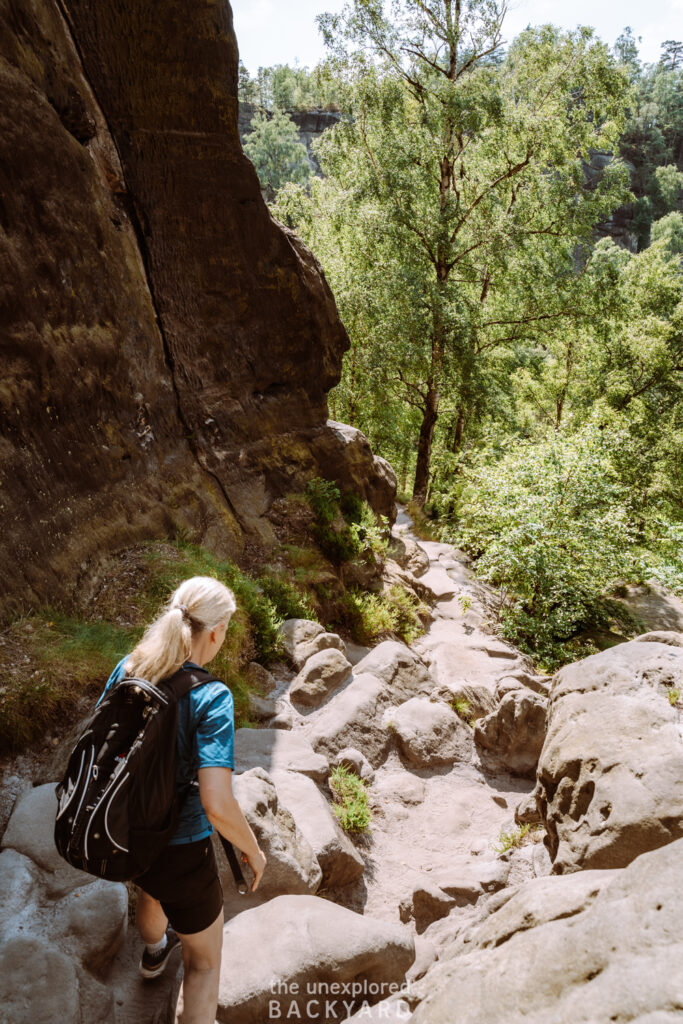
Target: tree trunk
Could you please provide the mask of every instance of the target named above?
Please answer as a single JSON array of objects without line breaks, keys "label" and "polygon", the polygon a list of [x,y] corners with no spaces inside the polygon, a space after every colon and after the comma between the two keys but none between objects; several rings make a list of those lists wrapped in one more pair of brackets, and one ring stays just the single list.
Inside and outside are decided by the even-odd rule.
[{"label": "tree trunk", "polygon": [[454,433],[452,450],[456,454],[459,452],[462,446],[465,428],[465,412],[463,408],[459,409]]},{"label": "tree trunk", "polygon": [[420,429],[415,477],[413,492],[413,500],[421,506],[425,504],[429,480],[432,446],[434,430],[438,418],[439,394],[438,389],[430,385],[428,389],[423,417]]}]

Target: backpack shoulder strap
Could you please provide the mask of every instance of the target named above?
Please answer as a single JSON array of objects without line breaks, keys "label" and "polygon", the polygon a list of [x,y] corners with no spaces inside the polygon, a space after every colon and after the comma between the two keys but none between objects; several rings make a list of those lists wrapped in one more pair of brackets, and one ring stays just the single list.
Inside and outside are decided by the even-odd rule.
[{"label": "backpack shoulder strap", "polygon": [[175,673],[159,684],[177,700],[178,700],[192,689],[210,682],[222,682],[213,676],[207,670],[199,668],[185,669],[181,668]]}]

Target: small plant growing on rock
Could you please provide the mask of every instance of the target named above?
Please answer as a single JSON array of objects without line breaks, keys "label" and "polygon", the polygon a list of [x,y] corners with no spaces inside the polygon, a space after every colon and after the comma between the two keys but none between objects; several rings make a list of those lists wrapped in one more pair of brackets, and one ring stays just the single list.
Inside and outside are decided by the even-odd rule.
[{"label": "small plant growing on rock", "polygon": [[472,605],[472,601],[471,596],[467,594],[462,593],[458,595],[457,600],[460,605],[462,614],[464,615],[471,609]]},{"label": "small plant growing on rock", "polygon": [[469,701],[464,698],[454,698],[450,705],[453,711],[463,720],[469,722],[472,720],[472,707]]},{"label": "small plant growing on rock", "polygon": [[683,691],[679,688],[670,688],[667,692],[668,700],[672,706],[676,706],[682,702]]},{"label": "small plant growing on rock", "polygon": [[369,808],[367,788],[365,783],[345,766],[341,765],[334,768],[330,776],[329,782],[335,801],[333,809],[343,829],[349,832],[363,832],[369,827],[371,820],[371,812]]},{"label": "small plant growing on rock", "polygon": [[524,824],[508,832],[501,832],[498,841],[498,845],[493,848],[498,853],[504,853],[513,848],[518,848],[524,844],[527,839],[531,841],[535,838],[533,834],[540,831],[541,826],[537,824]]}]

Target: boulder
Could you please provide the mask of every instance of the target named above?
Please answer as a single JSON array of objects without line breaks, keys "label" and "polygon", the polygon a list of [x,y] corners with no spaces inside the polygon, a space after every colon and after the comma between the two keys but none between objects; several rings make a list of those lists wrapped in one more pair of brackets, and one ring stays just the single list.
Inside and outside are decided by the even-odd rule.
[{"label": "boulder", "polygon": [[[259,844],[268,861],[258,891],[262,900],[283,893],[314,893],[319,888],[322,878],[321,869],[309,842],[297,826],[293,816],[285,805],[279,801],[276,788],[269,774],[261,768],[257,767],[233,778],[233,790],[243,812],[257,838]],[[229,890],[232,880],[231,876],[226,878],[224,889]]]},{"label": "boulder", "polygon": [[257,720],[265,720],[274,716],[277,710],[275,699],[261,697],[257,694],[250,692],[248,696],[248,706],[250,715]]},{"label": "boulder", "polygon": [[447,704],[420,697],[414,697],[395,708],[388,709],[384,712],[383,725],[391,730],[396,737],[400,751],[413,767],[424,768],[471,760],[473,751],[471,732]]},{"label": "boulder", "polygon": [[251,685],[257,687],[263,694],[270,694],[277,686],[277,682],[272,673],[257,662],[250,662],[247,667],[246,674],[248,680]]},{"label": "boulder", "polygon": [[328,436],[323,443],[319,442],[316,448],[319,463],[324,469],[323,476],[336,482],[342,491],[352,491],[365,497],[377,512],[388,519],[390,526],[394,523],[396,515],[396,474],[388,461],[373,454],[368,439],[358,428],[332,420],[327,420]]},{"label": "boulder", "polygon": [[352,668],[351,663],[339,649],[323,649],[309,657],[290,686],[289,695],[293,703],[305,706],[315,706],[320,703],[338,686],[351,675]]},{"label": "boulder", "polygon": [[298,828],[308,841],[322,871],[322,884],[326,886],[342,886],[356,880],[364,871],[364,861],[340,825],[328,801],[312,780],[299,773],[276,770],[270,774],[276,787],[279,803],[289,810]]},{"label": "boulder", "polygon": [[391,558],[402,568],[416,577],[423,575],[429,568],[429,557],[425,551],[411,536],[403,535],[393,535],[391,539],[390,552]]},{"label": "boulder", "polygon": [[419,1002],[410,1024],[504,1024],[520,1018],[531,1024],[565,1021],[588,1024],[606,1021],[673,1022],[683,1001],[683,977],[679,968],[683,950],[683,893],[679,884],[683,863],[683,839],[662,848],[642,855],[621,871],[589,871],[578,875],[532,880],[507,899],[505,891],[498,895],[506,901],[480,925],[468,930],[468,943],[456,943],[456,955],[439,960],[411,989],[411,1002]]},{"label": "boulder", "polygon": [[522,688],[507,692],[495,710],[475,723],[474,738],[477,745],[494,754],[497,761],[513,774],[534,778],[539,755],[545,738],[547,701],[532,691]]},{"label": "boulder", "polygon": [[59,855],[54,842],[54,827],[57,805],[55,790],[56,783],[47,783],[25,792],[16,805],[2,840],[2,848],[11,848],[21,853],[45,870],[44,881],[53,895],[61,895],[75,888],[92,883],[92,876],[75,869]]},{"label": "boulder", "polygon": [[431,878],[425,876],[414,885],[410,893],[399,902],[399,916],[401,921],[405,923],[413,920],[418,934],[424,932],[427,927],[435,921],[445,917],[455,905],[455,899],[437,886]]},{"label": "boulder", "polygon": [[316,752],[308,741],[303,735],[281,729],[268,728],[260,729],[240,728],[235,731],[235,760],[237,772],[245,772],[255,767],[260,767],[268,771],[279,768],[287,770],[299,771],[319,782],[325,782],[329,774],[329,766],[326,758]]},{"label": "boulder", "polygon": [[453,857],[448,868],[435,873],[433,882],[446,894],[453,899],[454,905],[461,907],[473,904],[486,894],[497,892],[507,884],[510,865],[501,859],[486,854],[478,857]]},{"label": "boulder", "polygon": [[551,876],[529,880],[520,885],[500,909],[486,918],[483,923],[467,932],[465,940],[470,949],[495,948],[517,933],[531,929],[555,920],[569,918],[586,910],[593,902],[598,894],[617,874],[617,870],[590,870],[569,876],[559,884],[560,876]]},{"label": "boulder", "polygon": [[336,766],[340,765],[346,768],[368,783],[372,782],[375,773],[365,755],[353,747],[346,747],[332,758],[331,763]]},{"label": "boulder", "polygon": [[538,808],[535,796],[531,793],[524,797],[517,805],[515,811],[515,823],[519,825],[526,824],[535,824],[544,820]]},{"label": "boulder", "polygon": [[303,619],[289,619],[283,622],[280,629],[284,650],[299,671],[311,656],[323,650],[334,649],[344,652],[344,644],[340,637],[336,634],[325,631],[324,627],[315,621]]},{"label": "boulder", "polygon": [[70,892],[54,905],[55,924],[60,936],[60,947],[81,962],[87,969],[95,971],[107,967],[125,939],[128,917],[128,894],[125,885],[91,877],[90,883]]},{"label": "boulder", "polygon": [[37,889],[39,882],[39,869],[31,860],[13,849],[4,849],[0,855],[0,905],[2,912],[0,919],[0,935],[4,933],[4,928],[14,916],[23,912],[29,904],[38,900]]},{"label": "boulder", "polygon": [[231,1024],[259,1024],[275,1018],[309,1020],[345,1019],[364,999],[373,1004],[397,991],[414,958],[414,943],[409,931],[402,926],[355,913],[330,901],[311,896],[282,895],[259,907],[242,912],[224,927],[223,953],[217,1020]]},{"label": "boulder", "polygon": [[[530,672],[520,670],[513,672],[507,673],[498,680],[496,689],[497,693],[500,691],[501,697],[505,691],[504,683],[515,683],[528,688],[544,697],[548,696],[550,688],[550,677],[543,676],[534,674]],[[510,685],[508,689],[514,689],[515,687]]]},{"label": "boulder", "polygon": [[624,867],[642,852],[666,844],[683,834],[683,743],[677,710],[667,699],[671,688],[683,688],[683,649],[658,642],[633,642],[622,644],[561,669],[554,679],[547,736],[539,759],[536,798],[547,829],[546,841],[556,874],[588,868]]},{"label": "boulder", "polygon": [[0,1021],[5,1024],[82,1024],[76,967],[68,956],[54,948],[54,944],[48,937],[42,938],[18,934],[5,940],[0,947]]},{"label": "boulder", "polygon": [[18,800],[28,790],[32,788],[28,780],[5,770],[0,780],[0,840],[1,840],[14,808]]},{"label": "boulder", "polygon": [[384,684],[386,703],[397,704],[419,694],[427,695],[433,687],[433,682],[426,667],[418,655],[404,644],[398,641],[384,641],[378,645],[356,665],[354,670],[357,675],[368,674],[373,676]]},{"label": "boulder", "polygon": [[489,687],[482,683],[469,683],[465,681],[454,680],[453,682],[445,682],[438,685],[430,696],[441,699],[453,706],[456,701],[465,702],[469,705],[469,711],[462,716],[463,720],[470,718],[476,719],[484,716],[495,710],[496,700]]},{"label": "boulder", "polygon": [[348,746],[361,748],[371,765],[376,768],[385,760],[391,744],[391,737],[381,725],[381,715],[386,702],[386,689],[384,683],[373,675],[359,674],[356,669],[353,680],[323,707],[309,716],[302,729],[315,750],[330,759]]}]

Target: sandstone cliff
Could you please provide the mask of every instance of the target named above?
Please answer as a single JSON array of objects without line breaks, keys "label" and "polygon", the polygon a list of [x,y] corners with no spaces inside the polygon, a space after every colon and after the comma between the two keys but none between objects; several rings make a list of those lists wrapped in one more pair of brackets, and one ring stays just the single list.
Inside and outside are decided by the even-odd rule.
[{"label": "sandstone cliff", "polygon": [[242,153],[237,128],[237,49],[228,2],[113,0],[4,0],[0,7],[0,302],[2,373],[0,388],[0,540],[4,570],[2,607],[67,596],[80,568],[101,552],[182,527],[224,554],[237,555],[247,536],[268,544],[272,534],[265,515],[272,499],[317,473],[351,484],[388,513],[393,499],[391,474],[363,448],[361,475],[348,480],[347,437],[326,425],[328,389],[337,382],[347,338],[328,287],[310,251],[272,219],[260,195],[256,174]]}]

